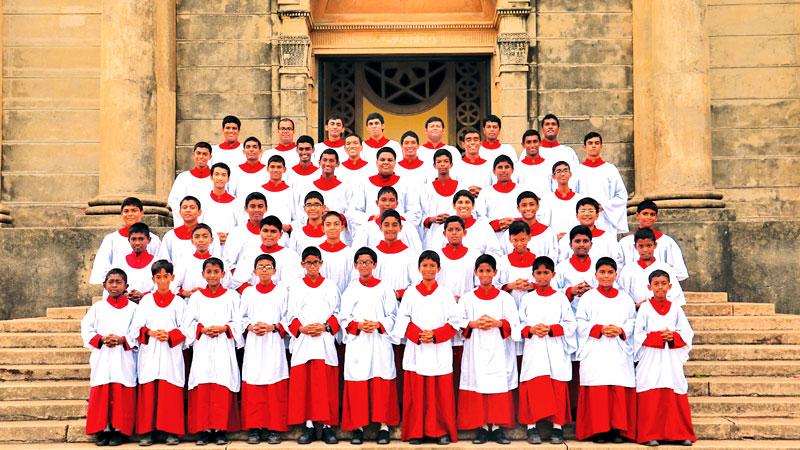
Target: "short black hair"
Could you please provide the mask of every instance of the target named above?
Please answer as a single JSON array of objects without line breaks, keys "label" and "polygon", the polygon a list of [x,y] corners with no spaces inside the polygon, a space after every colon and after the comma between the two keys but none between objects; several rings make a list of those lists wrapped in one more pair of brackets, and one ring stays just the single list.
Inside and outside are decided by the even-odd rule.
[{"label": "short black hair", "polygon": [[294,121],[290,118],[286,117],[282,117],[278,122],[278,124],[279,126],[281,122],[287,122],[291,123],[292,127],[292,129],[295,129],[295,125]]},{"label": "short black hair", "polygon": [[211,153],[213,152],[212,147],[209,143],[204,141],[200,141],[195,144],[193,148],[193,152],[199,148],[202,148],[208,150],[210,154]]},{"label": "short black hair", "polygon": [[344,124],[344,120],[343,115],[337,112],[332,112],[334,113],[329,114],[326,120],[326,124],[331,121],[334,120],[339,120],[343,122]]},{"label": "short black hair", "polygon": [[600,257],[595,265],[595,270],[597,271],[600,267],[604,266],[608,266],[612,267],[615,272],[617,269],[617,265],[614,259],[613,259],[609,257],[601,257],[601,259]]},{"label": "short black hair", "polygon": [[527,129],[523,134],[521,139],[521,143],[524,143],[527,137],[532,136],[536,136],[540,141],[541,139],[540,133],[536,130],[532,129]]},{"label": "short black hair", "polygon": [[128,277],[125,271],[119,268],[113,268],[107,272],[104,279],[104,284],[108,279],[109,277],[113,275],[117,275],[121,276],[125,283],[127,284]]},{"label": "short black hair", "polygon": [[475,197],[470,191],[463,189],[455,193],[453,197],[453,204],[455,205],[458,200],[463,197],[469,199],[474,206],[475,202]]},{"label": "short black hair", "polygon": [[552,167],[552,173],[555,174],[556,168],[563,165],[567,167],[567,169],[571,171],[571,168],[568,162],[564,161],[559,161],[555,163],[554,163]]},{"label": "short black hair", "polygon": [[493,171],[500,164],[504,162],[506,162],[510,165],[513,170],[514,166],[514,163],[509,156],[505,155],[500,155],[495,158],[495,159],[493,163]]},{"label": "short black hair", "polygon": [[317,199],[318,200],[324,205],[325,203],[323,195],[319,192],[315,190],[312,190],[307,193],[304,198],[303,202],[305,203],[309,200],[313,199]]},{"label": "short black hair", "polygon": [[299,147],[299,144],[304,143],[310,144],[312,147],[316,144],[315,143],[313,138],[307,135],[302,135],[297,139],[296,143]]},{"label": "short black hair", "polygon": [[522,192],[518,195],[516,201],[518,207],[522,201],[522,200],[527,199],[534,199],[538,205],[540,201],[540,198],[534,193],[531,191],[527,190]]},{"label": "short black hair", "polygon": [[430,260],[436,263],[437,267],[441,268],[441,261],[439,255],[435,251],[431,250],[424,250],[420,255],[418,259],[418,268],[424,260]]},{"label": "short black hair", "polygon": [[446,218],[443,224],[443,228],[446,229],[449,223],[458,223],[463,228],[461,229],[466,229],[465,223],[463,219],[458,216],[454,215],[451,215]]},{"label": "short black hair", "polygon": [[138,222],[131,225],[128,230],[128,235],[130,236],[134,234],[143,234],[150,239],[150,228],[146,223]]},{"label": "short black hair", "polygon": [[265,260],[266,260],[270,262],[273,266],[273,268],[277,269],[277,266],[275,258],[271,255],[267,254],[261,254],[255,258],[254,265],[254,270],[258,263]]},{"label": "short black hair", "polygon": [[585,135],[583,140],[584,146],[588,140],[594,138],[599,138],[600,140],[601,145],[603,141],[601,134],[595,131],[591,131]]},{"label": "short black hair", "polygon": [[476,271],[481,264],[488,264],[495,272],[497,269],[497,264],[496,260],[492,255],[486,254],[482,254],[475,260],[474,267]]},{"label": "short black hair", "polygon": [[398,195],[397,191],[394,187],[390,186],[384,186],[378,191],[377,198],[379,198],[383,195],[388,193],[393,195],[397,201],[398,199]]},{"label": "short black hair", "polygon": [[329,148],[325,148],[320,155],[319,160],[321,161],[322,157],[325,155],[333,155],[337,164],[340,162],[338,152],[336,152],[336,150]]},{"label": "short black hair", "polygon": [[260,222],[259,226],[259,230],[266,226],[271,226],[276,228],[282,232],[283,230],[283,225],[281,221],[276,215],[270,215],[263,218]]},{"label": "short black hair", "polygon": [[174,265],[166,259],[161,259],[154,262],[151,266],[151,271],[152,277],[159,273],[163,270],[168,274],[174,274]]},{"label": "short black hair", "polygon": [[392,217],[393,217],[399,222],[401,222],[401,216],[397,210],[393,209],[387,209],[381,214],[380,221],[381,225],[387,218]]},{"label": "short black hair", "polygon": [[551,119],[555,120],[558,126],[560,127],[560,121],[556,115],[551,113],[547,113],[542,119],[541,122],[542,126],[546,120]]},{"label": "short black hair", "polygon": [[502,124],[501,119],[497,116],[492,114],[488,114],[481,122],[481,127],[485,127],[487,123],[491,122],[493,123],[497,123],[499,128],[502,128]]},{"label": "short black hair", "polygon": [[425,127],[427,130],[428,125],[434,122],[439,122],[441,123],[443,128],[444,128],[445,124],[443,119],[437,116],[433,116],[429,118],[428,118],[425,123]]},{"label": "short black hair", "polygon": [[379,158],[382,153],[388,153],[392,155],[395,160],[397,159],[397,155],[394,149],[390,148],[392,147],[385,146],[377,150],[376,155],[376,159]]},{"label": "short black hair", "polygon": [[434,165],[436,161],[439,157],[443,156],[446,156],[451,164],[453,163],[453,156],[451,152],[447,149],[443,148],[440,148],[435,151],[433,158],[433,161]]},{"label": "short black hair", "polygon": [[305,261],[308,257],[313,256],[317,257],[318,259],[322,260],[322,255],[320,249],[315,246],[309,246],[305,248],[304,248],[301,255],[301,261]]},{"label": "short black hair", "polygon": [[372,259],[373,263],[377,263],[377,253],[372,249],[368,247],[361,247],[355,252],[353,260],[354,264],[355,264],[360,256],[365,255],[369,256]]},{"label": "short black hair", "polygon": [[285,167],[286,167],[286,163],[284,158],[280,155],[272,155],[268,160],[267,166],[269,166],[271,163],[276,162],[281,164]]},{"label": "short black hair", "polygon": [[237,128],[241,128],[241,122],[239,118],[235,116],[231,115],[228,115],[223,118],[222,123],[222,127],[224,128],[226,124],[231,123],[237,125]]},{"label": "short black hair", "polygon": [[358,133],[352,132],[347,134],[346,133],[345,139],[352,137],[356,137],[361,145],[362,142],[363,144],[363,139]]},{"label": "short black hair", "polygon": [[199,230],[207,230],[213,237],[213,232],[211,227],[207,224],[203,223],[199,223],[195,225],[195,226],[192,230],[192,234]]},{"label": "short black hair", "polygon": [[323,221],[327,219],[329,217],[334,217],[338,218],[341,223],[344,224],[345,220],[343,215],[337,211],[330,210],[325,213],[322,217]]},{"label": "short black hair", "polygon": [[654,232],[649,228],[639,228],[634,234],[634,243],[639,241],[648,239],[654,242],[656,241],[656,237]]},{"label": "short black hair", "polygon": [[257,145],[260,150],[262,148],[262,144],[260,140],[256,137],[254,136],[250,136],[244,140],[242,145],[244,146],[248,142],[256,142]]},{"label": "short black hair", "polygon": [[522,220],[513,220],[509,225],[508,232],[509,236],[513,236],[524,232],[526,234],[531,235],[531,229],[529,224]]},{"label": "short black hair", "polygon": [[260,200],[264,201],[266,207],[267,201],[266,197],[263,193],[259,192],[253,192],[249,194],[248,194],[245,200],[245,207],[251,203],[249,202],[256,200]]},{"label": "short black hair", "polygon": [[410,129],[402,134],[400,142],[401,143],[408,137],[413,137],[419,145],[420,140],[418,134]]},{"label": "short black hair", "polygon": [[210,173],[213,174],[213,173],[216,168],[220,168],[226,171],[227,174],[230,178],[231,171],[230,167],[225,163],[221,162],[216,162],[218,163],[213,164],[211,168]]},{"label": "short black hair", "polygon": [[460,133],[462,142],[466,136],[466,135],[471,134],[478,134],[478,135],[480,139],[480,132],[476,129],[472,127],[467,127],[462,129]]},{"label": "short black hair", "polygon": [[189,201],[193,201],[197,205],[198,209],[201,209],[201,204],[200,200],[193,196],[189,195],[187,195],[180,201],[179,206],[179,207],[183,205],[185,202]]},{"label": "short black hair", "polygon": [[588,205],[593,206],[598,215],[600,211],[600,206],[598,202],[594,199],[590,197],[584,197],[576,202],[575,210],[577,214],[581,207]]},{"label": "short black hair", "polygon": [[669,273],[663,270],[659,269],[652,271],[648,276],[648,283],[652,284],[653,279],[657,277],[665,277],[669,283],[671,280]]},{"label": "short black hair", "polygon": [[591,242],[593,237],[591,230],[587,226],[581,225],[577,225],[570,230],[569,235],[569,239],[571,243],[577,235],[582,235],[587,236]]},{"label": "short black hair", "polygon": [[365,124],[372,120],[377,119],[379,120],[381,124],[385,124],[385,120],[382,114],[381,114],[377,112],[373,112],[369,114],[368,114],[365,121]]},{"label": "short black hair", "polygon": [[225,270],[223,261],[221,259],[214,257],[212,257],[205,260],[202,265],[202,269],[203,271],[209,266],[215,266],[219,267],[221,271]]},{"label": "short black hair", "polygon": [[544,266],[548,271],[554,272],[555,264],[553,260],[547,256],[538,256],[534,261],[532,267],[532,271],[535,271],[538,267]]},{"label": "short black hair", "polygon": [[656,203],[654,201],[650,200],[644,200],[637,205],[637,211],[635,212],[640,213],[645,210],[651,210],[658,214],[658,207]]},{"label": "short black hair", "polygon": [[144,207],[143,203],[139,198],[135,197],[128,197],[123,200],[120,209],[121,212],[126,206],[132,206],[137,207],[140,211],[144,211]]}]

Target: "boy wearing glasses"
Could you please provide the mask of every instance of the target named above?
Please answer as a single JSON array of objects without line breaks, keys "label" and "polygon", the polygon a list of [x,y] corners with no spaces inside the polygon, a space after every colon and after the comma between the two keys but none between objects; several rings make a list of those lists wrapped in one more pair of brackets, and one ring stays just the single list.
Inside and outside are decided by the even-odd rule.
[{"label": "boy wearing glasses", "polygon": [[307,218],[304,224],[302,221],[295,222],[292,227],[292,232],[288,246],[297,253],[299,253],[308,246],[317,246],[325,241],[325,235],[323,229],[323,215],[327,209],[323,195],[319,191],[313,190],[305,194],[301,206]]},{"label": "boy wearing glasses", "polygon": [[295,127],[293,120],[286,118],[282,118],[278,123],[278,127],[276,131],[278,142],[274,147],[264,152],[262,156],[262,163],[267,164],[269,160],[272,156],[279,155],[283,157],[287,168],[292,167],[299,163],[299,157],[296,151],[297,143],[294,141]]},{"label": "boy wearing glasses", "polygon": [[558,184],[554,192],[548,194],[543,198],[541,203],[542,209],[542,218],[541,222],[550,227],[556,234],[556,238],[560,239],[570,231],[575,226],[579,224],[576,218],[572,213],[575,209],[575,205],[581,197],[574,191],[570,188],[570,180],[572,175],[570,165],[564,161],[558,161],[552,167],[552,178]]},{"label": "boy wearing glasses", "polygon": [[[287,284],[303,275],[300,269],[300,258],[294,250],[281,246],[279,242],[283,235],[283,225],[278,217],[270,215],[260,221],[260,231],[261,245],[249,247],[245,250],[238,262],[238,267],[245,268],[254,267],[254,263],[257,257],[263,253],[270,254],[276,261],[276,273],[272,278],[273,282],[282,281]],[[249,269],[236,271],[231,279],[231,287],[242,291],[242,285],[246,283],[253,285],[258,284],[258,279]]]},{"label": "boy wearing glasses", "polygon": [[[624,263],[624,259],[621,247],[616,238],[616,234],[612,231],[607,230],[596,227],[601,208],[600,204],[594,199],[590,197],[581,198],[575,205],[576,217],[580,225],[587,227],[592,232],[592,247],[589,255],[596,261],[603,257],[609,257],[615,260],[620,269]],[[573,254],[568,237],[564,236],[559,241],[559,256],[557,262],[569,259]]]}]

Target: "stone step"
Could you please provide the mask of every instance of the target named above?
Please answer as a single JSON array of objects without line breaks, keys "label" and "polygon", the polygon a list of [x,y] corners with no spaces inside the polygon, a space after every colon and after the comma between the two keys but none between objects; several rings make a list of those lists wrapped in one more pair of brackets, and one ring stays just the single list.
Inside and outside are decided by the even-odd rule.
[{"label": "stone step", "polygon": [[6,365],[0,366],[0,381],[6,382],[13,381],[61,380],[81,380],[85,382],[89,379],[90,373],[90,367],[88,363],[83,364],[27,365]]},{"label": "stone step", "polygon": [[713,376],[776,377],[793,377],[800,376],[800,361],[697,361],[689,360],[684,367],[684,371],[687,377],[692,377],[696,378]]},{"label": "stone step", "polygon": [[[31,443],[42,443],[67,442],[70,427],[77,425],[83,421],[75,421],[35,420],[33,421],[18,421],[0,422],[0,442],[7,443],[20,442]],[[58,448],[59,444],[53,444],[43,448]],[[70,444],[60,444],[66,446],[63,448],[75,448]],[[81,430],[86,429],[81,425]],[[5,447],[0,444],[0,448]]]},{"label": "stone step", "polygon": [[709,330],[751,330],[755,331],[796,330],[800,329],[800,315],[777,314],[769,316],[750,316],[746,317],[730,316],[690,316],[689,320],[695,332]]},{"label": "stone step", "polygon": [[800,417],[800,399],[793,397],[756,397],[732,396],[730,397],[690,397],[689,401],[693,415],[704,416],[759,417]]},{"label": "stone step", "polygon": [[0,348],[28,348],[26,347],[40,348],[44,347],[49,348],[83,347],[82,340],[80,334],[75,332],[67,333],[40,333],[29,332],[25,333],[0,333]]},{"label": "stone step", "polygon": [[775,314],[775,305],[770,303],[740,303],[731,302],[727,303],[693,303],[684,305],[684,312],[690,316],[767,316]]},{"label": "stone step", "polygon": [[0,321],[0,333],[19,332],[37,332],[41,333],[68,332],[80,332],[80,320],[74,319],[49,319],[42,317],[37,318],[31,318]]},{"label": "stone step", "polygon": [[754,360],[800,360],[800,345],[721,345],[713,344],[705,345],[694,345],[691,351],[690,358],[697,361],[731,361]]},{"label": "stone step", "polygon": [[693,397],[707,396],[800,396],[800,377],[787,378],[771,377],[708,377],[706,378],[689,378],[689,395]]},{"label": "stone step", "polygon": [[5,421],[52,420],[66,420],[83,418],[86,416],[87,400],[10,400],[8,401],[0,401],[0,420]]},{"label": "stone step", "polygon": [[84,317],[90,306],[73,306],[71,307],[61,307],[47,308],[46,317],[49,319],[76,319],[80,320]]},{"label": "stone step", "polygon": [[[738,439],[800,439],[800,419],[794,418],[757,418],[744,417],[740,418],[729,418],[734,423],[736,430],[735,434]],[[782,448],[780,447],[770,447],[773,448]]]},{"label": "stone step", "polygon": [[82,348],[0,348],[0,365],[11,364],[74,364],[87,363],[89,359],[89,350]]},{"label": "stone step", "polygon": [[800,345],[800,331],[780,330],[771,331],[769,330],[754,332],[750,330],[731,331],[723,330],[707,330],[698,332],[694,337],[693,344],[697,345],[703,344],[789,344]]},{"label": "stone step", "polygon": [[40,381],[18,382],[6,382],[0,383],[0,401],[15,400],[88,400],[89,386],[87,380],[77,380],[75,381]]},{"label": "stone step", "polygon": [[728,302],[728,294],[725,292],[700,292],[688,291],[684,293],[687,303],[724,303]]}]

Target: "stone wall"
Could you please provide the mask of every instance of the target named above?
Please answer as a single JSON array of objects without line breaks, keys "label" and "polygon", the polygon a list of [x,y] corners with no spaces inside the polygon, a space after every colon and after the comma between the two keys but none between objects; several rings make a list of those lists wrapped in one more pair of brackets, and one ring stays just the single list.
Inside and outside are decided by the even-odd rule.
[{"label": "stone wall", "polygon": [[720,0],[707,0],[707,18],[710,46],[710,83],[712,103],[713,169],[715,188],[725,194],[727,204],[736,208],[738,219],[797,217],[800,204],[800,3],[795,1],[759,0],[742,1]]},{"label": "stone wall", "polygon": [[52,1],[2,0],[2,7],[2,159],[2,191],[0,200],[12,209],[16,226],[75,225],[87,201],[96,195],[98,182],[100,27],[100,0],[70,0]]}]

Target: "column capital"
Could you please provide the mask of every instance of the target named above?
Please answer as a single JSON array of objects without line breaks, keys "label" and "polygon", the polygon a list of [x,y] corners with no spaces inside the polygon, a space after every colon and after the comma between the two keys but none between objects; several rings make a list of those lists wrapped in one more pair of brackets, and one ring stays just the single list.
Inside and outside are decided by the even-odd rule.
[{"label": "column capital", "polygon": [[306,68],[308,65],[308,50],[311,44],[309,36],[305,35],[280,35],[278,38],[278,44],[281,67],[301,67]]},{"label": "column capital", "polygon": [[530,45],[530,35],[527,33],[499,33],[497,40],[499,51],[500,61],[501,67],[501,71],[507,71],[510,69],[502,66],[515,65],[521,65],[520,70],[512,70],[515,71],[527,71],[528,53]]}]

